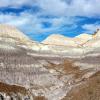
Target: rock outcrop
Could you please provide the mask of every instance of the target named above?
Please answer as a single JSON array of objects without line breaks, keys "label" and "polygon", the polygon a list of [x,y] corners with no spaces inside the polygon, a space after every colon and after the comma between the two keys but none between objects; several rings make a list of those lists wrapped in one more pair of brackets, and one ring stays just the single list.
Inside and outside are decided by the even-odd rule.
[{"label": "rock outcrop", "polygon": [[59,45],[72,47],[76,47],[80,45],[82,45],[89,41],[91,38],[92,40],[92,35],[91,35],[84,33],[82,34],[81,34],[73,38],[66,37],[62,35],[57,34],[53,34],[48,37],[43,41],[42,42],[42,43],[52,45]]},{"label": "rock outcrop", "polygon": [[20,41],[26,42],[24,41],[29,41],[30,39],[16,28],[12,26],[3,24],[0,24],[0,37],[4,38],[3,37],[10,39],[8,38],[10,38]]},{"label": "rock outcrop", "polygon": [[74,36],[74,40],[78,45],[82,45],[85,44],[90,40],[92,39],[92,35],[91,35],[84,33],[79,35],[75,37]]},{"label": "rock outcrop", "polygon": [[100,29],[96,29],[98,30],[92,35],[92,39],[85,44],[83,45],[85,46],[95,48],[100,47],[99,43],[100,45]]},{"label": "rock outcrop", "polygon": [[48,37],[47,36],[47,40],[46,38],[42,43],[51,45],[55,45],[68,46],[72,46],[70,47],[74,46],[74,47],[78,45],[74,42],[72,38],[65,37],[65,36],[57,34],[53,34],[51,35]]}]

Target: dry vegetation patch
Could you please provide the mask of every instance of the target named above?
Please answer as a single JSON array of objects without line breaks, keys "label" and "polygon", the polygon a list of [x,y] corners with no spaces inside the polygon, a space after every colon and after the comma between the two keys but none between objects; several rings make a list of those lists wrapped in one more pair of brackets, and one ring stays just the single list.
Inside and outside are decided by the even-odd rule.
[{"label": "dry vegetation patch", "polygon": [[64,99],[61,100],[100,100],[100,71],[98,72],[94,75],[88,79],[87,78],[86,82],[72,89],[67,95]]},{"label": "dry vegetation patch", "polygon": [[27,90],[23,87],[14,85],[10,85],[0,82],[0,92],[3,92],[8,94],[11,93],[21,93],[25,95],[26,93],[27,95]]}]

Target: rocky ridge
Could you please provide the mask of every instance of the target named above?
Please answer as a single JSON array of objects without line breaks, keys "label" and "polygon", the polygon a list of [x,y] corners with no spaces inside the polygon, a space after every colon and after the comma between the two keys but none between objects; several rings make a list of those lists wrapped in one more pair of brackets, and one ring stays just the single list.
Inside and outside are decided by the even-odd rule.
[{"label": "rocky ridge", "polygon": [[72,38],[66,37],[62,35],[57,34],[54,34],[50,35],[48,38],[47,36],[47,40],[46,38],[42,43],[46,44],[55,45],[69,46],[74,46],[74,47],[78,45],[76,44],[75,43]]},{"label": "rocky ridge", "polygon": [[59,45],[72,47],[76,47],[80,45],[82,45],[88,41],[93,38],[93,35],[89,35],[89,34],[84,33],[82,34],[81,34],[73,38],[66,37],[62,35],[57,34],[53,34],[48,37],[44,40],[41,42],[45,44],[55,45]]}]

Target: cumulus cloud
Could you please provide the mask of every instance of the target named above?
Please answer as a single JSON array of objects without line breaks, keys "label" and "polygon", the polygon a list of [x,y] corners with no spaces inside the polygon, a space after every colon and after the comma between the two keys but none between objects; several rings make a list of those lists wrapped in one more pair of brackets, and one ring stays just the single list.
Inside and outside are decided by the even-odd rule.
[{"label": "cumulus cloud", "polygon": [[32,6],[36,1],[37,0],[0,0],[0,7],[20,7],[24,5]]},{"label": "cumulus cloud", "polygon": [[[42,18],[37,16],[39,15],[35,15],[26,11],[27,12],[23,12],[19,14],[21,15],[18,15],[14,13],[6,13],[8,14],[1,13],[0,16],[0,23],[3,23],[13,25],[21,29],[22,30],[24,30],[24,32],[29,33],[43,33],[48,32],[52,31],[50,32],[55,32],[62,29],[60,28],[65,25],[66,25],[66,29],[67,27],[67,25],[72,25],[76,23],[76,21],[75,23],[76,19],[72,17],[73,18],[67,17],[62,17],[46,18]],[[41,24],[45,22],[46,23],[51,23],[51,26],[48,28],[43,27],[43,24]]]},{"label": "cumulus cloud", "polygon": [[100,0],[72,0],[72,1],[69,8],[69,14],[70,12],[74,15],[79,16],[94,17],[99,16],[100,18],[99,8],[100,10]]},{"label": "cumulus cloud", "polygon": [[41,12],[48,15],[59,16],[78,16],[93,17],[100,17],[100,11],[99,13],[100,5],[100,0],[70,0],[70,2],[69,4],[69,0],[40,0],[36,2],[38,3],[37,4],[43,11]]},{"label": "cumulus cloud", "polygon": [[86,24],[81,27],[87,31],[85,32],[92,33],[96,31],[96,29],[100,29],[100,24],[98,23],[94,23],[96,24]]},{"label": "cumulus cloud", "polygon": [[31,7],[35,5],[37,5],[40,9],[41,7],[41,14],[51,15],[56,16],[79,16],[94,17],[100,17],[100,0],[15,0],[17,1],[13,0],[12,1],[10,0],[0,0],[0,7],[20,7],[24,5],[30,6]]},{"label": "cumulus cloud", "polygon": [[60,0],[40,0],[37,2],[40,7],[43,11],[44,15],[45,14],[56,16],[61,16],[65,15],[67,7],[67,5],[64,1]]},{"label": "cumulus cloud", "polygon": [[11,14],[7,13],[9,14],[2,14],[4,13],[0,14],[0,23],[2,23],[16,26],[17,27],[24,31],[25,33],[30,32],[31,32],[35,29],[37,28],[35,27],[40,27],[39,23],[39,19],[38,21],[37,17],[27,13],[21,13],[19,16],[15,14]]}]

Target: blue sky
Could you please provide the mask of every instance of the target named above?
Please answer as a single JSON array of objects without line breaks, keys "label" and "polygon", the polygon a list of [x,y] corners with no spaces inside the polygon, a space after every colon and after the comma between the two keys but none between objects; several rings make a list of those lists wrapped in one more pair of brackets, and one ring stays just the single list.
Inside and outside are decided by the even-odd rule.
[{"label": "blue sky", "polygon": [[73,37],[79,34],[83,33],[87,33],[91,34],[98,28],[100,28],[100,0],[0,0],[0,23],[3,23],[16,26],[18,28],[32,39],[37,41],[41,41],[51,34],[61,34],[66,36]]}]

